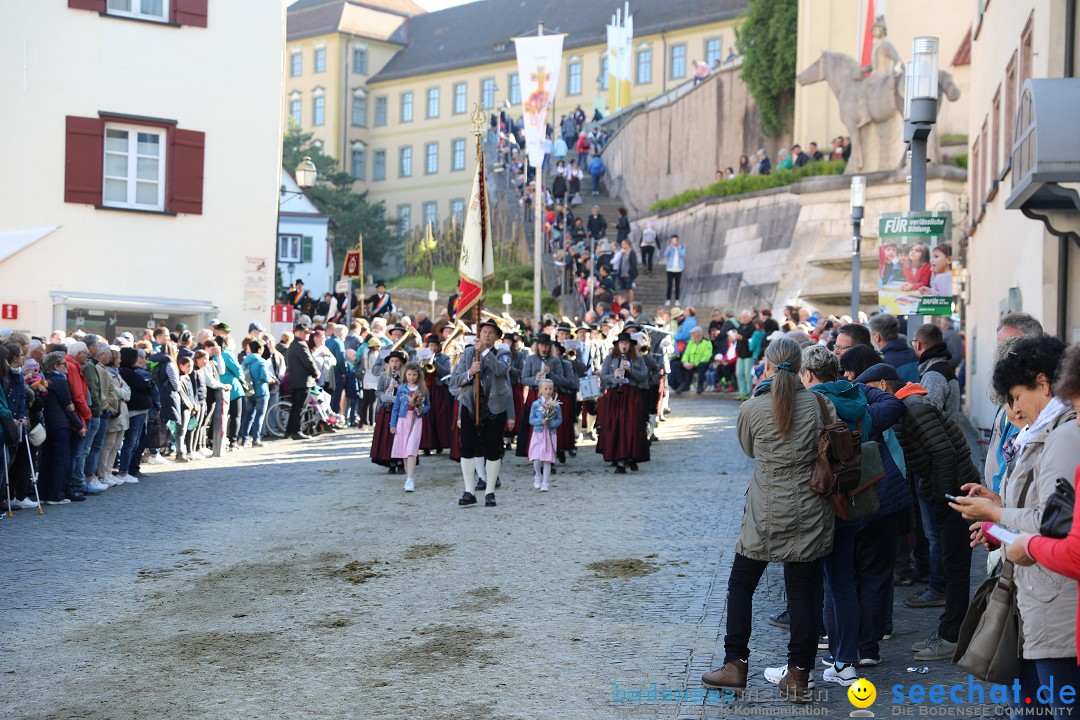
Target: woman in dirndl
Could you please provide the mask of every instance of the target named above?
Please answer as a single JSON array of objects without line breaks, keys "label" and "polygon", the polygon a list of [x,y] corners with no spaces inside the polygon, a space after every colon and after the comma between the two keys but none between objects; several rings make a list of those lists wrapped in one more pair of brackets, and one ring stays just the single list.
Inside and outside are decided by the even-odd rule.
[{"label": "woman in dirndl", "polygon": [[569,420],[559,425],[557,431],[557,458],[560,463],[566,463],[566,453],[576,454],[576,437],[573,420],[576,408],[576,397],[578,389],[578,379],[571,362],[564,357],[564,348],[560,342],[553,342],[553,353],[558,357],[561,364],[563,373],[561,377],[553,380],[555,385],[556,397],[561,407],[561,416]]},{"label": "woman in dirndl", "polygon": [[431,410],[425,417],[419,448],[428,456],[433,449],[438,455],[444,449],[452,446],[451,427],[454,421],[453,406],[453,399],[450,393],[448,384],[451,371],[449,357],[441,351],[441,344],[435,334],[431,332],[426,339],[427,348],[432,352],[431,359],[425,362],[431,362],[434,372],[424,372],[427,392],[430,400]]},{"label": "woman in dirndl", "polygon": [[615,345],[605,361],[601,371],[601,386],[604,391],[599,406],[600,433],[595,452],[602,454],[605,461],[614,463],[616,474],[626,474],[627,467],[636,472],[639,463],[649,460],[649,447],[646,434],[645,411],[645,394],[648,383],[648,371],[642,358],[638,356],[635,345],[630,333],[621,332]]},{"label": "woman in dirndl", "polygon": [[392,457],[393,435],[390,431],[391,425],[391,417],[396,393],[401,382],[400,370],[407,358],[404,353],[396,351],[390,353],[384,360],[383,372],[379,379],[376,395],[376,403],[375,424],[370,452],[370,458],[373,463],[387,467],[389,474],[396,474],[403,466],[402,461]]}]

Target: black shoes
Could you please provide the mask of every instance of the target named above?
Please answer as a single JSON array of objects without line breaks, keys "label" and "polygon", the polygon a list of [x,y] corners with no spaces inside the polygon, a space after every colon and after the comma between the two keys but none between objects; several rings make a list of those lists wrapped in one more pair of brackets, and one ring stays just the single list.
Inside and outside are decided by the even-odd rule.
[{"label": "black shoes", "polygon": [[485,495],[485,507],[495,507],[496,505],[495,496],[492,492]]},{"label": "black shoes", "polygon": [[637,472],[639,468],[638,465],[636,461],[630,461],[628,464],[629,469],[632,471]]},{"label": "black shoes", "polygon": [[72,492],[68,492],[67,497],[70,501],[74,502],[78,502],[85,501],[86,497],[84,493],[71,491]]},{"label": "black shoes", "polygon": [[468,492],[464,492],[462,497],[458,501],[459,506],[467,506],[477,504],[477,500],[474,494]]},{"label": "black shoes", "polygon": [[397,467],[393,465],[392,465],[388,467],[388,474],[396,474],[397,472]]},{"label": "black shoes", "polygon": [[297,432],[289,435],[289,438],[293,440],[304,440],[311,439],[311,436],[302,432]]},{"label": "black shoes", "polygon": [[777,615],[769,617],[767,621],[770,625],[786,629],[790,629],[790,614],[786,608],[784,611]]},{"label": "black shoes", "polygon": [[577,449],[575,448],[571,448],[568,452],[570,457],[577,457]]},{"label": "black shoes", "polygon": [[480,491],[483,491],[487,489],[486,482],[482,479],[478,479],[475,488]]},{"label": "black shoes", "polygon": [[497,477],[495,485],[496,490],[497,489],[501,487],[501,477]]},{"label": "black shoes", "polygon": [[627,470],[625,466],[617,465],[615,469],[615,474],[627,474]]},{"label": "black shoes", "polygon": [[557,453],[557,458],[560,464],[565,464],[566,460],[566,452],[560,449]]}]

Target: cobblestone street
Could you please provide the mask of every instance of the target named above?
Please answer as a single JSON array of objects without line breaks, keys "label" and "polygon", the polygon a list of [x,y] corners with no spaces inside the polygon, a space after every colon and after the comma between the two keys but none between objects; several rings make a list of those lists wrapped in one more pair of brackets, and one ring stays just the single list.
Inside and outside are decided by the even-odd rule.
[{"label": "cobblestone street", "polygon": [[[445,457],[421,458],[415,494],[401,492],[402,478],[368,462],[366,448],[370,434],[351,431],[308,443],[279,442],[198,465],[149,468],[146,479],[76,505],[49,507],[41,518],[26,509],[0,523],[8,558],[0,602],[4,617],[2,715],[19,718],[440,718],[465,720],[642,717],[717,717],[733,711],[734,702],[614,702],[619,692],[642,688],[699,691],[701,673],[722,663],[726,584],[751,464],[738,448],[733,428],[738,404],[713,398],[677,399],[650,461],[636,474],[616,476],[588,446],[557,473],[551,493],[535,492],[525,460],[507,458],[497,508],[458,508],[461,480],[458,466]],[[877,717],[890,714],[892,685],[967,683],[967,676],[945,662],[929,663],[930,674],[914,674],[909,646],[935,628],[938,610],[908,610],[901,601],[916,588],[897,588],[894,639],[883,644],[886,664],[863,673],[878,686]],[[767,692],[762,669],[785,661],[787,633],[764,622],[784,606],[782,568],[772,565],[762,581],[755,608],[751,687]],[[843,688],[823,684],[815,667],[823,714],[846,716],[852,710]],[[751,705],[784,716],[786,702],[761,700]],[[985,558],[980,551],[973,561],[976,583]]]}]

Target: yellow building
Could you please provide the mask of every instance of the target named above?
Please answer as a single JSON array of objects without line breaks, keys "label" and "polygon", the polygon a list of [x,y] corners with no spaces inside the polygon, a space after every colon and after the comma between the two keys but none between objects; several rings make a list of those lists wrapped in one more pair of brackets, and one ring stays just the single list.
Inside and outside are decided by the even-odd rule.
[{"label": "yellow building", "polygon": [[[590,118],[595,107],[606,115],[606,25],[623,2],[535,0],[525,3],[485,0],[426,14],[410,0],[301,0],[289,8],[286,40],[285,115],[323,143],[323,148],[357,178],[356,189],[386,203],[388,214],[409,227],[463,212],[475,153],[468,113],[476,102],[490,111],[511,102],[510,116],[522,115],[513,36],[535,33],[541,19],[547,33],[565,33],[563,64],[551,124],[580,105]],[[637,0],[631,6],[635,30],[630,103],[657,96],[692,77],[694,60],[716,64],[733,52],[735,29],[747,0]]]}]

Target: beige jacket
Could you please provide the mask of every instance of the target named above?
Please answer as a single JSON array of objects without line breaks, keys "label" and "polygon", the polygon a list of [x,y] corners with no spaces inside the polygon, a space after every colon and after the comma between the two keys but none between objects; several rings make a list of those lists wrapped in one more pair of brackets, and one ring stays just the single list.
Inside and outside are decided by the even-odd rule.
[{"label": "beige jacket", "polygon": [[[791,430],[786,437],[780,435],[773,421],[771,393],[766,393],[748,400],[741,406],[737,424],[737,432],[743,451],[755,461],[754,472],[746,494],[743,522],[735,552],[752,559],[773,562],[807,562],[823,557],[832,551],[835,516],[830,500],[809,489],[812,466],[817,453],[823,420],[814,394],[801,387],[795,394],[795,409]],[[831,414],[830,422],[838,422],[831,404],[827,402]]]},{"label": "beige jacket", "polygon": [[102,397],[102,402],[103,412],[107,412],[114,417],[119,412],[119,402],[113,377],[105,367],[99,363],[95,363],[94,367],[98,377],[100,390]]},{"label": "beige jacket", "polygon": [[[1038,533],[1045,501],[1053,493],[1057,477],[1072,478],[1080,461],[1080,428],[1075,424],[1076,410],[1067,410],[1051,425],[1039,430],[1028,440],[1023,452],[1004,481],[1001,524],[1024,533]],[[1022,627],[1024,659],[1072,658],[1076,653],[1075,634],[1078,593],[1076,581],[1049,571],[1037,564],[1029,567],[1016,566],[1014,575]]]}]

